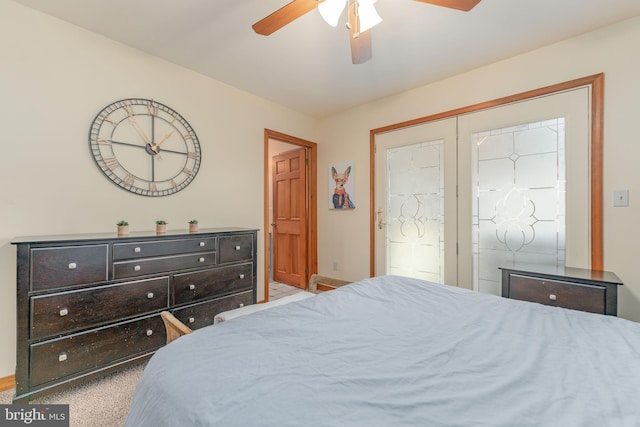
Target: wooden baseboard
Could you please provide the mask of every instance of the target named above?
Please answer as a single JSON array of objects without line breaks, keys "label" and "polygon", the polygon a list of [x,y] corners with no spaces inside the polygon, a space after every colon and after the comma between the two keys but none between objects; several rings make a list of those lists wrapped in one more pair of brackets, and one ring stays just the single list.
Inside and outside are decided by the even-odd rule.
[{"label": "wooden baseboard", "polygon": [[0,392],[5,391],[11,389],[15,387],[15,375],[11,375],[6,377],[0,378]]}]

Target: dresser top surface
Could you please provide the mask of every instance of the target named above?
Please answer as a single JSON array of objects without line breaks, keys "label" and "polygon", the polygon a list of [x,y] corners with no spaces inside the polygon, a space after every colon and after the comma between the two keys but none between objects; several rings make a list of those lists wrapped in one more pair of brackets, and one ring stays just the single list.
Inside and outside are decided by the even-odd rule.
[{"label": "dresser top surface", "polygon": [[36,243],[50,243],[76,241],[111,240],[121,242],[133,241],[143,239],[171,238],[176,237],[196,237],[204,235],[216,234],[220,235],[238,233],[250,233],[257,232],[258,229],[230,227],[225,228],[215,228],[201,229],[196,232],[190,232],[185,229],[172,230],[168,229],[166,233],[158,234],[154,231],[147,231],[131,232],[125,236],[118,236],[116,231],[108,233],[96,233],[38,236],[24,236],[15,238],[10,242],[13,244]]},{"label": "dresser top surface", "polygon": [[518,264],[508,267],[500,267],[498,269],[525,274],[530,273],[534,273],[561,278],[570,278],[623,285],[623,283],[614,272],[607,271],[603,271],[563,266],[532,264]]}]

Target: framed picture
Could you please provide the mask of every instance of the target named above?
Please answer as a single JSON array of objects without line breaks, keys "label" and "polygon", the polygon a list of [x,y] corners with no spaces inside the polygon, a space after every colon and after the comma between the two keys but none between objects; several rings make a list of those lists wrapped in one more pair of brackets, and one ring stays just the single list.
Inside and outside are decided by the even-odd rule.
[{"label": "framed picture", "polygon": [[356,205],[354,160],[335,163],[329,165],[329,209],[355,209]]}]

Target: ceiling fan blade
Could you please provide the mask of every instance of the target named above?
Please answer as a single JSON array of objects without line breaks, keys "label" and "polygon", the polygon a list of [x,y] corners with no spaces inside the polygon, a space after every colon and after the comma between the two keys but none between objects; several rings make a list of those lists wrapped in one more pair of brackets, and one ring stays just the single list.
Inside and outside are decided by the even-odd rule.
[{"label": "ceiling fan blade", "polygon": [[359,24],[355,8],[357,7],[355,2],[349,6],[348,14],[349,26],[349,33],[352,61],[353,64],[362,64],[372,58],[371,37],[371,32],[370,30],[360,33],[358,32]]},{"label": "ceiling fan blade", "polygon": [[293,1],[284,6],[251,26],[257,34],[265,35],[266,36],[271,34],[317,7],[318,5],[318,0],[293,0]]},{"label": "ceiling fan blade", "polygon": [[451,8],[463,11],[469,11],[475,7],[481,0],[415,0],[421,2]]}]

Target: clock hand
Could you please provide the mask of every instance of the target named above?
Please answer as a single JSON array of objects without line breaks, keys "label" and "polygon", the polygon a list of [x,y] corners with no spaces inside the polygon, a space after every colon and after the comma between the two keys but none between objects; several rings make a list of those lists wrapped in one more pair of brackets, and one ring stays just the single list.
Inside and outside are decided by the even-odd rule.
[{"label": "clock hand", "polygon": [[150,147],[157,155],[158,153],[157,147],[167,140],[173,133],[173,131],[171,131],[166,134],[155,144],[151,144]]},{"label": "clock hand", "polygon": [[139,135],[141,136],[145,143],[151,145],[150,139],[147,136],[144,132],[140,127],[138,123],[135,119],[134,117],[129,117],[129,120],[132,125]]},{"label": "clock hand", "polygon": [[168,139],[174,132],[175,131],[170,131],[161,138],[155,145],[158,146]]},{"label": "clock hand", "polygon": [[129,121],[132,125],[141,138],[143,139],[146,144],[152,145],[150,140],[146,134],[144,132],[140,126],[135,118],[132,110],[130,106],[124,106],[124,110],[126,111],[128,118]]}]

